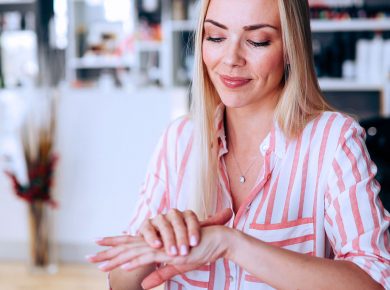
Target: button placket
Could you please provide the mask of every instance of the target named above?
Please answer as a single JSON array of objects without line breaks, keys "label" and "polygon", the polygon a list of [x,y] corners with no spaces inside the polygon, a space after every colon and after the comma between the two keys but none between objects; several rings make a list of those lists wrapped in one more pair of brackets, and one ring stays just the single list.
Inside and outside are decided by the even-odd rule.
[{"label": "button placket", "polygon": [[230,274],[228,278],[230,282],[230,289],[232,289],[232,290],[237,288],[236,281],[237,283],[237,265],[231,261],[229,261]]}]

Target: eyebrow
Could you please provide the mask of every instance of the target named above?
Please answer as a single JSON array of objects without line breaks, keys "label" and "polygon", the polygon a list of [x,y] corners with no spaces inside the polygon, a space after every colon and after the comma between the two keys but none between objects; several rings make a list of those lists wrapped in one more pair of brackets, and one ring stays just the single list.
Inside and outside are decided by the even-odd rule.
[{"label": "eyebrow", "polygon": [[[245,31],[250,31],[265,28],[271,28],[276,30],[278,29],[274,26],[267,24],[256,24],[252,25],[244,26],[243,29]],[[206,19],[204,22],[210,23],[225,30],[229,29],[228,28],[227,26],[220,23],[216,21],[210,19]]]}]

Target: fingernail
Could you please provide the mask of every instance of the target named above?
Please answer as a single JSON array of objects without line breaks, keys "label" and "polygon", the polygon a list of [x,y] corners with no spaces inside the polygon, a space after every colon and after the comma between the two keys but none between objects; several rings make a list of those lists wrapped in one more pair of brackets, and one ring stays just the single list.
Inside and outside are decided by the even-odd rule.
[{"label": "fingernail", "polygon": [[144,282],[142,282],[141,285],[142,289],[146,289],[146,286]]},{"label": "fingernail", "polygon": [[191,236],[190,241],[190,245],[192,246],[196,246],[197,244],[197,238],[195,236]]},{"label": "fingernail", "polygon": [[98,266],[99,269],[104,270],[107,266],[109,263],[107,262],[105,262],[101,264]]},{"label": "fingernail", "polygon": [[101,237],[99,237],[94,239],[95,242],[99,242],[105,239]]},{"label": "fingernail", "polygon": [[154,243],[155,246],[158,247],[162,245],[160,240],[155,240]]},{"label": "fingernail", "polygon": [[90,260],[95,256],[93,255],[87,255],[86,254],[85,259]]},{"label": "fingernail", "polygon": [[170,250],[170,254],[175,256],[176,254],[177,256],[177,248],[175,246],[171,246]]},{"label": "fingernail", "polygon": [[185,245],[181,245],[180,250],[180,254],[183,256],[188,254],[187,246]]}]

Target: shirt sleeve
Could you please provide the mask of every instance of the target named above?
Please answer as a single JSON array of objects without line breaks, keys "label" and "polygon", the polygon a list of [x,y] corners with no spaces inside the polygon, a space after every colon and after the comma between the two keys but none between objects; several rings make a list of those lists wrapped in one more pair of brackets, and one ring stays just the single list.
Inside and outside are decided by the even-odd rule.
[{"label": "shirt sleeve", "polygon": [[151,218],[159,214],[167,211],[168,198],[170,189],[170,180],[169,175],[172,173],[168,169],[168,148],[167,150],[168,142],[168,128],[160,138],[149,163],[145,178],[140,190],[135,208],[134,209],[130,223],[126,230],[131,235],[136,235],[142,223],[146,219]]},{"label": "shirt sleeve", "polygon": [[390,289],[390,254],[389,233],[390,215],[384,208],[378,196],[381,187],[375,178],[377,168],[370,158],[365,145],[365,130],[354,120],[340,139],[330,170],[327,182],[327,191],[325,197],[325,229],[335,255],[335,259],[351,261],[361,268],[386,289]]}]

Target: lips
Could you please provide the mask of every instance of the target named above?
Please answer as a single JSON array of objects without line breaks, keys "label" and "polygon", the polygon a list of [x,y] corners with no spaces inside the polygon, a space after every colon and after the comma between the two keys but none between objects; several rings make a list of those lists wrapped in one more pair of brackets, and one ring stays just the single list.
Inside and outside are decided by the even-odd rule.
[{"label": "lips", "polygon": [[239,77],[233,77],[224,75],[220,75],[220,78],[223,84],[227,87],[232,89],[241,87],[247,84],[251,81],[251,79]]}]

